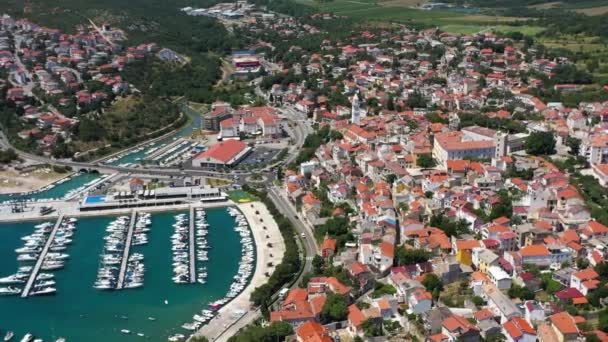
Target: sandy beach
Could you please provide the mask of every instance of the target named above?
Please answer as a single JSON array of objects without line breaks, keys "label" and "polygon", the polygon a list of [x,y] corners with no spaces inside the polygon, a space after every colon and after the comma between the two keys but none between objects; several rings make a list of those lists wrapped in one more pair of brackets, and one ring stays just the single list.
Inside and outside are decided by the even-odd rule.
[{"label": "sandy beach", "polygon": [[21,174],[12,170],[0,171],[0,194],[18,193],[35,191],[70,175],[70,173],[57,173],[47,168],[42,168],[34,171]]},{"label": "sandy beach", "polygon": [[[267,209],[260,201],[236,205],[244,214],[252,230],[252,234],[256,245],[256,269],[251,281],[241,294],[220,310],[217,316],[197,332],[196,336],[205,336],[211,341],[226,341],[240,329],[255,320],[259,315],[259,310],[253,310],[249,298],[254,289],[267,281],[266,273],[272,274],[274,267],[281,262],[285,249],[284,241],[276,223]],[[267,266],[270,262],[274,266]]]}]

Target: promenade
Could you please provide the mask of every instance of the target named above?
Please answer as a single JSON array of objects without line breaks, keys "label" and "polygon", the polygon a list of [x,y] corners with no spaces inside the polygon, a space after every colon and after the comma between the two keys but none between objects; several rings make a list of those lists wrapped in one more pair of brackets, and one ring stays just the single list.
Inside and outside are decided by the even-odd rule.
[{"label": "promenade", "polygon": [[[266,207],[260,201],[237,205],[248,221],[256,246],[256,266],[254,274],[249,284],[236,298],[219,310],[218,315],[200,329],[195,335],[207,337],[211,341],[226,341],[242,328],[259,317],[260,311],[252,308],[252,304],[249,299],[251,294],[255,288],[266,283],[267,279],[265,273],[272,274],[276,266],[281,262],[285,251],[284,241],[276,223]],[[267,266],[270,262],[274,266]]]},{"label": "promenade", "polygon": [[[58,212],[65,214],[65,216],[81,218],[82,217],[93,217],[130,214],[134,208],[113,209],[109,210],[79,211],[79,203],[75,201],[69,201],[61,200],[57,201],[30,202],[25,212],[15,213],[11,212],[11,208],[9,204],[0,205],[0,223],[4,223],[30,221],[36,221],[54,219],[58,217]],[[173,205],[163,205],[138,208],[150,213],[183,210],[188,210],[193,203],[196,207],[205,208],[214,208],[230,206],[234,203],[228,200],[221,202],[214,202],[202,203],[198,201],[194,201],[188,203]],[[53,206],[57,211],[45,216],[40,216],[40,208],[44,206]]]}]

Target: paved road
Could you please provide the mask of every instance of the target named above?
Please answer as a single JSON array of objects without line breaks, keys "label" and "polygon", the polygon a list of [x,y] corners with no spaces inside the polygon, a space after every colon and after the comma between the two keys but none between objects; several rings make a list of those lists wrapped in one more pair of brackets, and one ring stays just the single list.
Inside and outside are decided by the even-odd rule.
[{"label": "paved road", "polygon": [[305,273],[312,271],[312,258],[317,254],[318,248],[312,231],[296,216],[297,214],[295,210],[285,197],[281,194],[281,190],[275,187],[270,187],[268,193],[270,198],[281,213],[290,220],[299,235],[304,234],[303,239],[306,255],[304,270],[297,281],[293,284],[292,288],[298,287]]},{"label": "paved road", "polygon": [[31,74],[23,63],[17,52],[22,43],[24,39],[23,35],[15,34],[14,37],[14,41],[15,47],[14,52],[15,62],[19,68],[23,70],[26,75],[28,81],[25,85],[20,85],[16,84],[16,86],[21,86],[24,91],[24,94],[28,96],[35,96],[32,91],[35,85],[32,74]]}]

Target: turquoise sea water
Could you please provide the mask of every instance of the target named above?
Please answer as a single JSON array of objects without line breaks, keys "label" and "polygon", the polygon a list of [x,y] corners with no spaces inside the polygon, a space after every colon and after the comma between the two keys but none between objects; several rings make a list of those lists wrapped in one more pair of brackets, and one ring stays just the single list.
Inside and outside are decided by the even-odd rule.
[{"label": "turquoise sea water", "polygon": [[[210,245],[209,260],[205,264],[208,269],[207,284],[176,285],[172,282],[171,249],[170,237],[173,233],[174,213],[153,214],[148,245],[133,247],[131,251],[144,253],[146,269],[143,288],[117,291],[101,291],[93,289],[106,226],[114,219],[111,217],[83,218],[78,221],[72,243],[66,252],[71,255],[64,268],[53,272],[55,276],[57,292],[54,296],[22,298],[18,297],[0,297],[0,333],[2,337],[7,330],[14,331],[19,338],[28,332],[47,341],[52,341],[61,335],[69,341],[88,341],[92,342],[111,341],[121,342],[142,340],[165,341],[167,337],[175,333],[187,333],[180,327],[183,323],[192,321],[192,315],[207,307],[208,303],[223,297],[226,293],[238,268],[241,254],[239,235],[233,230],[234,220],[224,208],[207,210],[207,218],[210,225],[208,239]],[[15,273],[18,266],[14,249],[22,245],[21,237],[33,231],[35,223],[0,225],[0,277]],[[120,329],[129,329],[133,334],[127,335],[120,333]],[[135,333],[143,333],[146,337],[138,337]],[[147,317],[154,317],[157,321],[150,321]]]},{"label": "turquoise sea water", "polygon": [[12,195],[8,194],[0,195],[0,202],[9,200],[24,199],[52,199],[61,198],[67,193],[71,190],[76,189],[82,186],[87,183],[99,178],[99,174],[82,173],[73,177],[69,180],[50,189],[38,192],[31,193],[26,195]]}]

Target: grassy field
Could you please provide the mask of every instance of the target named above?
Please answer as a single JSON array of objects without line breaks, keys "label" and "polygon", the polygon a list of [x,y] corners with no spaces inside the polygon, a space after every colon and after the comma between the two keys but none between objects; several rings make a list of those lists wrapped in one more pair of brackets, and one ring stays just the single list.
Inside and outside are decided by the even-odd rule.
[{"label": "grassy field", "polygon": [[578,51],[590,53],[606,53],[606,48],[603,43],[601,43],[597,37],[566,35],[562,35],[556,38],[550,38],[544,37],[540,39],[540,42],[547,47],[552,48],[562,48],[567,49],[573,51]]},{"label": "grassy field", "polygon": [[228,195],[229,199],[236,203],[246,203],[259,200],[258,199],[258,198],[254,196],[247,192],[240,190],[236,190],[228,193]]},{"label": "grassy field", "polygon": [[567,1],[563,1],[550,2],[536,5],[528,6],[531,8],[540,9],[538,10],[557,8],[568,9],[573,10],[579,13],[592,16],[605,14],[608,13],[608,6],[605,0],[590,0],[585,2],[575,3],[568,3]]},{"label": "grassy field", "polygon": [[527,20],[527,18],[517,17],[505,17],[480,14],[470,14],[459,12],[443,10],[423,10],[414,8],[428,1],[402,0],[374,1],[370,0],[334,0],[330,2],[320,2],[313,0],[295,0],[300,3],[314,7],[323,12],[331,12],[337,15],[347,16],[356,19],[378,22],[415,23],[437,26],[448,32],[469,34],[485,30],[492,26],[496,27],[497,31],[504,32],[519,31],[525,34],[533,35],[540,32],[543,28],[528,26],[510,26],[506,23]]},{"label": "grassy field", "polygon": [[608,13],[608,6],[600,6],[596,7],[579,9],[576,9],[575,11],[583,14],[593,16],[598,15],[602,15]]}]

